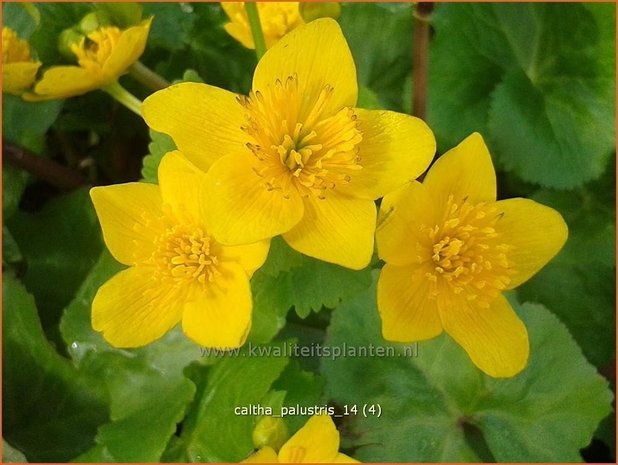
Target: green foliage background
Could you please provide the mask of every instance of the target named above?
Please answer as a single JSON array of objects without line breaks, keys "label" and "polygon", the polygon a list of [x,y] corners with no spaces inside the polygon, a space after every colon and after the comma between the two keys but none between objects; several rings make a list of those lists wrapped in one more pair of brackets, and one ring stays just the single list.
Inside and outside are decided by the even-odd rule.
[{"label": "green foliage background", "polygon": [[[318,359],[207,357],[177,329],[142,350],[120,350],[109,346],[90,326],[90,303],[98,287],[121,268],[104,249],[97,220],[85,187],[68,193],[3,162],[3,453],[5,461],[147,462],[166,461],[239,461],[252,452],[251,433],[256,418],[233,416],[234,406],[253,404],[347,405],[380,404],[382,417],[351,416],[338,420],[344,451],[364,461],[579,461],[585,459],[613,461],[615,454],[613,403],[615,388],[615,4],[436,4],[432,17],[428,118],[442,154],[474,130],[485,136],[498,169],[500,198],[529,196],[562,212],[571,232],[565,248],[544,270],[510,296],[531,334],[530,367],[513,379],[497,380],[486,377],[472,365],[461,348],[444,336],[417,345],[418,357]],[[356,273],[300,255],[275,238],[267,263],[253,276],[254,320],[249,340],[256,344],[314,343],[360,345],[389,345],[381,339],[375,300],[377,257],[370,268]],[[92,185],[138,180],[156,183],[156,166],[173,143],[167,136],[148,132],[145,123],[98,91],[68,100],[32,104],[3,93],[3,140],[77,171]],[[143,62],[169,80],[199,80],[237,92],[248,92],[256,58],[223,31],[225,16],[218,4],[206,3],[143,3],[143,15],[155,17]],[[411,112],[412,4],[344,4],[339,21],[355,58],[361,90],[361,106]],[[11,3],[2,3],[4,23],[29,40],[45,65],[61,62],[55,46],[58,33],[98,6],[93,4],[34,4],[34,9]],[[129,77],[122,77],[123,84],[142,99],[149,93]],[[115,14],[116,22],[131,21],[139,8]],[[289,430],[296,431],[305,419],[289,417]],[[400,355],[405,347],[393,345]]]}]

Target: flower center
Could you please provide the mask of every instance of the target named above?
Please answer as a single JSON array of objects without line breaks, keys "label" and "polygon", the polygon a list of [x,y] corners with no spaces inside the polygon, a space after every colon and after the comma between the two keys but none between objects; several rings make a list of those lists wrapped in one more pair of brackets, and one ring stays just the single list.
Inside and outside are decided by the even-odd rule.
[{"label": "flower center", "polygon": [[173,279],[179,281],[195,281],[202,284],[213,282],[220,273],[217,267],[219,261],[213,253],[213,240],[199,228],[191,228],[177,225],[170,228],[156,240],[156,250],[153,256],[154,261],[157,266],[157,275],[164,279]]},{"label": "flower center", "polygon": [[431,228],[425,227],[431,246],[428,262],[431,268],[425,275],[433,285],[434,297],[439,294],[438,287],[446,285],[456,294],[462,294],[470,301],[475,301],[480,307],[485,307],[507,287],[514,272],[507,256],[511,246],[501,242],[500,236],[495,227],[502,215],[496,207],[481,203],[474,205],[465,199],[460,203],[456,203],[452,195],[448,198],[447,207],[442,223]]},{"label": "flower center", "polygon": [[17,36],[16,32],[9,28],[4,27],[2,31],[2,63],[4,64],[31,61],[31,56],[28,43]]},{"label": "flower center", "polygon": [[71,49],[78,59],[78,64],[82,67],[93,72],[101,72],[103,65],[110,56],[121,35],[121,31],[116,27],[103,27],[91,33],[86,37],[82,38],[79,42],[72,45]]},{"label": "flower center", "polygon": [[358,128],[357,117],[351,108],[345,107],[333,113],[326,110],[328,102],[332,96],[333,88],[326,85],[314,100],[299,92],[297,76],[290,76],[283,82],[277,80],[274,86],[262,91],[252,91],[248,97],[239,97],[238,101],[247,110],[247,124],[240,128],[254,139],[255,143],[248,143],[247,147],[252,151],[258,162],[253,170],[264,179],[264,185],[268,190],[278,189],[284,192],[294,187],[303,195],[311,195],[324,198],[328,190],[335,189],[338,185],[349,183],[355,173],[362,168],[357,148],[363,137]]}]

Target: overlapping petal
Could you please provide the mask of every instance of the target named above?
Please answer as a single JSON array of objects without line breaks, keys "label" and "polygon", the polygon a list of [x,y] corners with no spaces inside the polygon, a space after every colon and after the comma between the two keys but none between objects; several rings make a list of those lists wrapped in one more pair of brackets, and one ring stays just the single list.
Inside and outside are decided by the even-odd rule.
[{"label": "overlapping petal", "polygon": [[425,122],[415,117],[390,111],[354,109],[358,119],[358,127],[362,134],[362,141],[359,146],[360,163],[363,169],[352,175],[350,183],[342,186],[341,191],[350,195],[373,200],[397,189],[407,182],[415,179],[427,169],[435,153],[436,143],[432,132]]},{"label": "overlapping petal", "polygon": [[223,157],[215,163],[207,174],[207,184],[204,196],[213,199],[205,212],[210,228],[218,241],[227,245],[236,245],[250,243],[272,237],[290,230],[303,216],[303,203],[300,195],[294,188],[284,192],[278,189],[269,189],[266,185],[266,180],[258,175],[252,168],[253,161],[250,155],[232,156]]},{"label": "overlapping petal", "polygon": [[182,325],[184,333],[195,342],[203,346],[230,349],[240,347],[245,341],[251,325],[252,299],[248,276],[243,268],[237,264],[227,263],[219,267],[220,275],[216,277],[216,282],[210,283],[204,288],[197,286],[188,300],[184,305],[184,312],[182,316]]},{"label": "overlapping petal", "polygon": [[299,430],[284,444],[279,452],[279,461],[282,463],[315,463],[333,462],[338,456],[339,444],[339,433],[329,415],[316,415],[311,417],[303,427]]},{"label": "overlapping petal", "polygon": [[444,329],[453,338],[464,348],[476,366],[492,377],[512,377],[525,368],[529,353],[529,343],[526,327],[516,314],[506,298],[500,296],[487,308],[481,308],[477,306],[468,305],[461,299],[452,299],[452,305],[440,305],[440,315]]},{"label": "overlapping petal", "polygon": [[41,65],[41,62],[34,62],[3,63],[2,70],[2,91],[5,92],[16,95],[21,95],[23,92],[31,87],[35,80],[37,72]]},{"label": "overlapping petal", "polygon": [[245,112],[236,99],[236,94],[210,85],[195,83],[181,83],[169,87],[153,94],[144,101],[142,108],[142,114],[147,124],[153,129],[171,136],[179,150],[185,154],[196,166],[205,171],[219,158],[228,155],[242,154],[248,151],[246,147],[248,136],[240,129],[245,122]]},{"label": "overlapping petal", "polygon": [[173,151],[166,154],[162,159],[158,168],[158,178],[162,201],[171,207],[171,212],[178,221],[191,224],[206,225],[203,217],[201,204],[203,200],[201,197],[205,174],[194,165],[179,151]]},{"label": "overlapping petal", "polygon": [[143,346],[161,337],[181,320],[183,307],[181,296],[171,288],[160,286],[159,282],[153,278],[153,270],[148,267],[132,267],[117,274],[100,287],[92,303],[92,325],[95,330],[103,332],[105,339],[114,346],[126,348]]},{"label": "overlapping petal", "polygon": [[154,240],[164,229],[162,205],[162,201],[159,189],[156,185],[141,183],[127,183],[116,185],[91,188],[90,195],[92,200],[103,231],[104,240],[108,248],[116,260],[127,265],[132,265],[149,257],[154,249]]},{"label": "overlapping petal", "polygon": [[357,199],[330,192],[324,199],[313,197],[304,198],[304,215],[298,224],[289,231],[283,234],[284,239],[293,248],[304,254],[329,262],[353,269],[362,269],[369,264],[373,252],[374,236],[376,220],[376,207],[372,200]]},{"label": "overlapping petal", "polygon": [[331,114],[343,107],[353,107],[356,103],[358,91],[355,65],[349,48],[337,22],[328,18],[322,18],[314,21],[289,33],[268,50],[257,65],[253,80],[253,90],[264,90],[275,85],[276,80],[283,82],[290,76],[297,76],[299,90],[299,94],[306,96],[308,101],[315,101],[320,93],[327,85],[333,88],[332,94],[325,106],[325,114]]},{"label": "overlapping petal", "polygon": [[113,49],[110,55],[103,65],[103,73],[112,80],[116,79],[128,69],[133,64],[137,61],[144,51],[152,22],[152,18],[148,18],[136,26],[130,27],[123,31],[117,43]]},{"label": "overlapping petal", "polygon": [[400,267],[386,264],[382,269],[379,279],[377,292],[378,306],[382,322],[382,334],[386,340],[398,342],[413,342],[432,338],[442,333],[442,327],[436,297],[431,295],[431,290],[427,283],[424,267],[414,266]]},{"label": "overlapping petal", "polygon": [[516,198],[496,202],[497,209],[502,215],[496,226],[502,241],[512,247],[507,254],[515,273],[511,278],[508,288],[513,289],[532,277],[558,253],[568,238],[568,228],[563,218],[556,210],[528,199]]}]

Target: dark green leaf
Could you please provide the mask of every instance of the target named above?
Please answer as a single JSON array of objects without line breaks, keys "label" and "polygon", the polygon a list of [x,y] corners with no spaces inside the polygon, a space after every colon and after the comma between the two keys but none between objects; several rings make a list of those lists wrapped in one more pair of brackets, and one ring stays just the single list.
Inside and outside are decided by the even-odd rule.
[{"label": "dark green leaf", "polygon": [[142,174],[144,181],[152,183],[158,183],[158,177],[157,173],[159,164],[163,156],[168,152],[177,149],[171,137],[166,134],[159,133],[151,129],[149,129],[151,141],[148,147],[150,153],[143,158]]},{"label": "dark green leaf", "polygon": [[251,437],[256,417],[235,414],[234,408],[260,404],[270,390],[272,384],[278,377],[289,361],[286,357],[251,356],[247,349],[236,352],[232,352],[209,370],[195,365],[190,367],[189,375],[197,387],[197,396],[184,423],[180,438],[168,452],[165,458],[172,461],[207,462],[237,462],[247,457],[254,450]]},{"label": "dark green leaf", "polygon": [[[379,404],[382,412],[380,418],[357,416],[348,418],[357,458],[363,461],[478,461],[482,443],[497,461],[518,462],[580,461],[579,449],[587,445],[600,421],[610,413],[612,396],[606,382],[586,360],[565,327],[541,305],[523,304],[516,309],[528,328],[531,348],[529,365],[522,373],[512,379],[493,379],[481,373],[473,364],[462,349],[447,334],[418,344],[418,355],[407,353],[400,347],[387,357],[345,357],[335,360],[323,359],[323,373],[326,378],[327,394],[339,404]],[[370,344],[394,347],[382,340],[375,298],[375,287],[338,308],[334,313],[326,344],[333,346],[366,346]],[[463,432],[472,426],[481,431],[481,437],[473,441]]]},{"label": "dark green leaf", "polygon": [[99,382],[75,370],[71,363],[56,352],[44,335],[38,317],[34,299],[12,275],[5,273],[3,277],[3,335],[2,339],[3,353],[3,435],[15,447],[22,451],[31,462],[66,462],[85,450],[92,444],[97,427],[108,419],[108,412],[104,393]]},{"label": "dark green leaf", "polygon": [[[83,189],[53,199],[36,214],[17,212],[7,224],[16,241],[27,263],[27,270],[23,277],[25,284],[34,295],[42,312],[42,318],[44,326],[57,322],[60,310],[71,301],[75,292],[98,257],[102,248],[102,243],[99,225],[87,190]],[[53,277],[53,285],[50,285],[50,277]]]}]

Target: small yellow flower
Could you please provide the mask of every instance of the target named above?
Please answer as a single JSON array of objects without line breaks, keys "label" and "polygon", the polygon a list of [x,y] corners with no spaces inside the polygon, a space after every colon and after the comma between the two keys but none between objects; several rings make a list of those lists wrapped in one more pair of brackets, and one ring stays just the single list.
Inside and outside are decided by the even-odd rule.
[{"label": "small yellow flower", "polygon": [[[304,23],[299,11],[299,2],[258,2],[257,5],[261,25],[267,49],[271,47],[287,33]],[[221,5],[229,18],[230,22],[224,25],[225,30],[235,39],[244,46],[250,49],[255,49],[252,33],[245,9],[244,2],[223,2]]]},{"label": "small yellow flower", "polygon": [[291,247],[306,255],[354,269],[363,269],[369,262],[373,251],[376,213],[374,200],[414,179],[426,169],[435,151],[435,140],[431,131],[423,121],[405,114],[355,108],[358,92],[355,66],[349,49],[338,24],[333,19],[318,19],[289,33],[264,55],[258,64],[253,79],[253,89],[247,98],[204,84],[182,83],[153,94],[144,102],[142,113],[149,126],[157,131],[169,134],[187,157],[207,173],[207,196],[212,200],[208,214],[213,232],[222,243],[230,245],[253,242],[281,234]]},{"label": "small yellow flower", "polygon": [[58,66],[52,67],[45,72],[41,80],[35,85],[34,93],[24,95],[25,100],[35,100],[60,99],[80,95],[96,89],[102,88],[116,81],[131,65],[137,61],[144,51],[152,19],[150,18],[137,25],[122,31],[116,27],[110,26],[103,26],[84,37],[78,42],[71,45],[71,49],[77,59],[78,66]]},{"label": "small yellow flower", "polygon": [[378,285],[378,308],[381,316],[383,337],[389,341],[410,342],[433,338],[444,330],[464,348],[474,363],[487,374],[494,377],[511,377],[526,367],[529,351],[528,335],[525,327],[501,292],[520,286],[560,251],[567,238],[567,227],[559,212],[531,200],[520,198],[496,201],[496,178],[490,154],[481,136],[475,132],[455,148],[440,157],[429,171],[423,183],[414,182],[385,197],[382,202],[377,238],[379,256],[387,262],[380,274]]},{"label": "small yellow flower", "polygon": [[282,446],[278,453],[270,447],[263,447],[243,462],[246,463],[358,463],[358,461],[346,455],[339,452],[339,434],[330,416],[326,415],[315,415]]},{"label": "small yellow flower", "polygon": [[41,65],[39,61],[33,60],[28,43],[18,37],[15,31],[7,27],[3,27],[2,32],[2,91],[19,96],[33,84],[38,70]]},{"label": "small yellow flower", "polygon": [[264,263],[270,245],[265,241],[246,246],[224,247],[215,240],[201,212],[203,207],[198,200],[198,191],[204,174],[177,152],[169,152],[161,162],[159,169],[159,186],[145,183],[132,183],[92,188],[91,197],[101,224],[106,245],[116,260],[131,267],[120,272],[99,288],[92,305],[92,324],[94,329],[102,332],[108,342],[117,347],[138,347],[156,340],[181,321],[184,333],[200,345],[208,347],[231,348],[244,344],[251,323],[252,301],[249,279],[252,273]]}]

